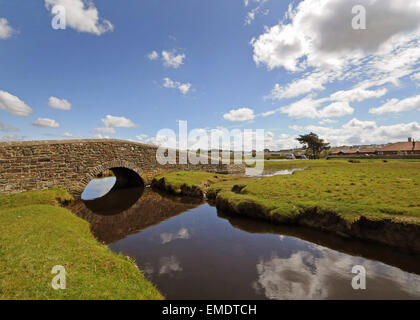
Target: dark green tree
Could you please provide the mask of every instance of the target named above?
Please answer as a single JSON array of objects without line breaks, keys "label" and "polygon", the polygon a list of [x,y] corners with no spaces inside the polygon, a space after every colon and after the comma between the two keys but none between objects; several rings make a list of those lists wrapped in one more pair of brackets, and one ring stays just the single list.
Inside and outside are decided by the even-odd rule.
[{"label": "dark green tree", "polygon": [[303,145],[303,148],[309,151],[310,155],[310,157],[315,159],[319,158],[319,156],[324,150],[328,150],[330,147],[329,143],[325,143],[323,139],[319,138],[319,136],[312,132],[310,133],[305,135],[301,135],[295,140],[299,141],[299,143]]}]

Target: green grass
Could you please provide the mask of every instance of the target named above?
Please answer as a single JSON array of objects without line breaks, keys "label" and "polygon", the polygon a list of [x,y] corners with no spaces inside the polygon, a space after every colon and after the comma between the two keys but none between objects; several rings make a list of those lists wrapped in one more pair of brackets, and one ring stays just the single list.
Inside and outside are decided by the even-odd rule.
[{"label": "green grass", "polygon": [[[90,232],[88,223],[65,209],[53,205],[72,199],[66,192],[58,189],[0,196],[0,299],[162,299],[161,295],[155,287],[145,279],[134,263],[126,256],[113,254],[106,246],[99,243]],[[66,280],[68,287],[64,290],[54,290],[51,285],[52,278],[51,269],[56,265],[61,265],[65,267],[67,275]]]},{"label": "green grass", "polygon": [[[324,211],[331,211],[337,213],[351,223],[362,215],[371,219],[390,219],[420,224],[420,195],[418,191],[420,186],[420,161],[403,161],[399,160],[384,162],[380,160],[363,160],[358,163],[351,163],[345,160],[317,160],[313,161],[265,162],[265,169],[276,170],[307,167],[306,171],[297,171],[293,175],[268,177],[263,179],[249,179],[239,194],[230,191],[231,186],[227,183],[223,187],[223,196],[237,203],[251,200],[265,207],[271,214],[294,215],[307,209],[316,207]],[[220,189],[219,185],[214,187]]]},{"label": "green grass", "polygon": [[[353,222],[363,216],[372,220],[387,219],[415,224],[420,224],[420,161],[410,160],[390,160],[386,162],[379,160],[362,160],[358,163],[351,163],[346,160],[316,160],[312,161],[299,160],[283,162],[265,162],[265,170],[278,170],[294,168],[308,168],[303,171],[297,171],[293,175],[268,177],[260,179],[253,178],[229,179],[214,182],[208,189],[208,198],[221,198],[229,202],[232,207],[241,208],[258,206],[267,215],[278,215],[289,218],[309,210],[315,209],[319,211],[336,213],[349,222]],[[173,182],[178,186],[184,183],[193,183],[198,186],[203,183],[199,179],[204,175],[191,172],[183,172],[165,175],[169,184]]]},{"label": "green grass", "polygon": [[168,192],[179,195],[195,195],[200,197],[207,189],[210,185],[226,181],[237,180],[237,177],[220,174],[211,173],[204,171],[177,171],[156,176],[151,185]]}]

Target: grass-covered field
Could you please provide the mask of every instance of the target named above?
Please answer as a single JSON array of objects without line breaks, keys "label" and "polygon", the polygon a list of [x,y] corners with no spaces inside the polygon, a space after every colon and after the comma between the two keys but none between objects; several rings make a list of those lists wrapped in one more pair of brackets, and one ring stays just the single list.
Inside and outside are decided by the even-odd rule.
[{"label": "grass-covered field", "polygon": [[[69,211],[56,205],[65,201],[71,200],[71,196],[62,190],[54,189],[44,191],[28,192],[11,195],[0,195],[0,299],[162,299],[161,295],[155,287],[145,279],[134,263],[127,257],[114,254],[105,246],[98,243],[91,233],[87,222],[74,215]],[[50,284],[54,276],[51,272],[54,265],[61,265],[66,268],[66,290],[54,290]]]},{"label": "grass-covered field", "polygon": [[164,175],[167,190],[171,188],[172,181],[178,186],[183,184],[203,189],[203,185],[211,185],[206,187],[207,197],[215,202],[217,207],[222,211],[258,217],[278,223],[297,224],[331,231],[341,235],[358,237],[420,253],[420,161],[390,160],[386,162],[379,160],[362,160],[357,163],[352,163],[345,160],[301,160],[281,162],[265,162],[265,169],[274,171],[295,168],[307,168],[303,171],[297,171],[292,175],[280,175],[261,178],[219,177],[218,181],[211,181],[210,176],[193,172],[171,173]]},{"label": "grass-covered field", "polygon": [[397,220],[420,224],[420,161],[390,160],[386,162],[379,160],[362,160],[358,163],[352,163],[345,160],[316,160],[308,161],[265,162],[265,170],[278,170],[294,168],[308,168],[303,171],[297,171],[292,175],[268,177],[261,179],[246,179],[241,181],[243,188],[238,192],[231,192],[234,182],[213,185],[210,190],[217,190],[223,192],[222,196],[238,204],[242,201],[251,200],[267,208],[271,214],[292,215],[308,208],[319,207],[325,210],[336,212],[350,222],[358,219],[361,215],[374,219],[391,218]]}]

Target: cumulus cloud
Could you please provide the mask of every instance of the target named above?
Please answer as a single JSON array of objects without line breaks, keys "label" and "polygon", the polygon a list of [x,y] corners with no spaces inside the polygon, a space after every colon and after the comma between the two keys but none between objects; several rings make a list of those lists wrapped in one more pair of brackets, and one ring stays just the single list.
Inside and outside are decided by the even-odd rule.
[{"label": "cumulus cloud", "polygon": [[152,51],[152,52],[147,55],[149,56],[147,56],[149,60],[155,60],[159,58],[159,56],[158,52],[154,51]]},{"label": "cumulus cloud", "polygon": [[116,130],[112,127],[98,127],[100,128],[95,128],[95,131],[100,133],[109,134],[115,134],[116,132]]},{"label": "cumulus cloud", "polygon": [[59,128],[60,126],[60,124],[54,120],[53,119],[45,118],[39,118],[33,122],[32,125],[45,128]]},{"label": "cumulus cloud", "polygon": [[14,115],[21,116],[27,116],[32,113],[32,109],[21,100],[17,97],[5,91],[0,90],[0,109],[1,109],[5,110]]},{"label": "cumulus cloud", "polygon": [[65,99],[60,99],[56,97],[52,96],[51,96],[48,101],[48,106],[50,106],[52,108],[62,110],[70,110],[72,106],[70,102]]},{"label": "cumulus cloud", "polygon": [[[253,58],[257,65],[264,65],[270,70],[277,68],[283,68],[295,76],[291,81],[276,84],[269,97],[275,99],[295,98],[305,94],[326,90],[328,84],[340,81],[354,81],[358,84],[349,90],[340,90],[329,98],[338,102],[350,102],[382,97],[388,93],[388,89],[380,87],[386,84],[400,85],[400,79],[416,72],[420,57],[420,3],[416,0],[409,0],[402,2],[390,0],[302,0],[295,7],[291,5],[283,20],[278,24],[266,29],[264,33],[250,41],[254,51]],[[354,16],[352,9],[356,5],[363,5],[368,13],[367,30],[353,30],[352,23]],[[388,17],[399,17],[392,20]],[[414,74],[411,79],[416,80]]]},{"label": "cumulus cloud", "polygon": [[313,99],[313,96],[310,95],[285,107],[282,107],[277,110],[288,115],[289,117],[298,118],[324,118],[341,117],[353,114],[354,110],[347,101],[338,102],[334,102],[327,105],[323,106],[324,103],[329,101],[329,99]]},{"label": "cumulus cloud", "polygon": [[91,33],[99,36],[107,32],[113,31],[114,27],[110,21],[99,17],[99,12],[92,0],[87,1],[85,0],[45,0],[45,7],[52,12],[53,7],[57,5],[63,6],[66,10],[66,26],[71,28],[79,32]]},{"label": "cumulus cloud", "polygon": [[254,111],[252,109],[248,108],[241,108],[237,109],[234,109],[223,115],[223,119],[234,122],[239,122],[253,120],[255,117]]},{"label": "cumulus cloud", "polygon": [[0,39],[2,39],[2,40],[10,38],[16,31],[10,26],[8,20],[5,18],[0,18]]},{"label": "cumulus cloud", "polygon": [[380,115],[386,113],[397,113],[412,110],[419,110],[420,112],[420,95],[419,95],[411,97],[400,100],[395,98],[390,100],[381,106],[376,108],[373,108],[369,110],[370,113]]},{"label": "cumulus cloud", "polygon": [[192,83],[182,83],[175,81],[171,80],[171,79],[167,77],[163,79],[163,87],[168,88],[172,88],[177,89],[184,95],[186,95],[190,90],[192,85],[190,84]]},{"label": "cumulus cloud", "polygon": [[303,127],[297,127],[298,131],[311,131],[317,133],[322,138],[334,146],[361,144],[381,144],[393,142],[406,141],[407,137],[420,136],[420,125],[418,122],[402,123],[390,125],[384,125],[380,126],[374,121],[365,121],[355,118],[337,128],[321,126],[316,126],[312,125]]},{"label": "cumulus cloud", "polygon": [[[127,118],[118,116],[106,115],[106,117],[100,120],[104,123],[106,127],[118,127],[131,128],[136,127],[136,124],[134,122]],[[99,129],[101,128],[96,128]]]},{"label": "cumulus cloud", "polygon": [[379,98],[387,94],[388,90],[385,88],[378,90],[368,90],[361,88],[354,88],[354,89],[338,91],[331,95],[331,99],[333,100],[342,101],[346,101],[351,102],[356,101],[360,102],[368,99],[375,98]]},{"label": "cumulus cloud", "polygon": [[185,60],[186,56],[185,54],[176,54],[176,52],[174,51],[167,51],[163,50],[162,53],[162,58],[164,66],[177,69],[178,68],[184,63],[184,58]]},{"label": "cumulus cloud", "polygon": [[[294,10],[290,8],[288,14],[291,18],[289,23],[281,23],[269,29],[258,38],[252,41],[255,63],[264,64],[269,68],[283,67],[290,71],[302,70],[308,67],[317,67],[326,68],[343,66],[350,60],[362,58],[368,54],[383,49],[389,49],[388,46],[405,37],[406,33],[415,32],[420,26],[420,3],[416,0],[407,0],[403,4],[390,0],[305,0],[300,2]],[[363,5],[369,13],[368,25],[366,30],[354,30],[351,23],[354,16],[351,9],[356,5]],[[389,19],[390,16],[395,16],[399,19]]]}]

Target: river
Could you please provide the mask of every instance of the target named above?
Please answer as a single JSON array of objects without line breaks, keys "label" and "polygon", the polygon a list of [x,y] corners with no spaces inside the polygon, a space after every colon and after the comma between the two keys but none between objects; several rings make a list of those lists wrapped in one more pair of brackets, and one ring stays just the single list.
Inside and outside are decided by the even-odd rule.
[{"label": "river", "polygon": [[[171,299],[420,299],[420,264],[418,256],[400,253],[386,247],[354,240],[346,239],[318,231],[304,228],[279,226],[243,217],[234,217],[218,212],[216,208],[200,201],[166,196],[147,188],[137,188],[107,192],[115,182],[115,177],[92,181],[83,194],[84,199],[72,204],[70,210],[90,222],[92,232],[99,241],[106,244],[112,251],[132,257],[149,280],[154,283],[166,298]],[[353,290],[352,285],[352,267],[361,264],[366,270],[366,290]]]}]

